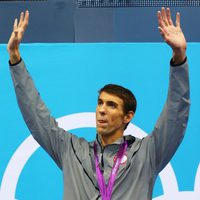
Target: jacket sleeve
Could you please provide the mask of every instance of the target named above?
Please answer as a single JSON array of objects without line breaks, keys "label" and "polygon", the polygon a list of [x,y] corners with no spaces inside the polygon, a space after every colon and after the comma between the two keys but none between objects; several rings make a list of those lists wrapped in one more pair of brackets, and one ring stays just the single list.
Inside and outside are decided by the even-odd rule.
[{"label": "jacket sleeve", "polygon": [[151,135],[147,136],[147,143],[150,149],[152,164],[156,173],[158,173],[165,167],[172,157],[176,151],[184,136],[184,135],[188,120],[190,103],[189,84],[188,66],[187,59],[182,65],[176,66],[170,66],[170,77],[168,93],[166,102],[159,118],[157,122]]},{"label": "jacket sleeve", "polygon": [[62,158],[65,152],[68,151],[70,144],[71,137],[75,137],[70,134],[57,126],[55,119],[51,116],[49,111],[42,100],[38,92],[35,87],[33,82],[22,59],[20,62],[13,66],[10,65],[10,69],[13,82],[17,98],[18,104],[22,113],[24,119],[32,135],[35,139],[50,155],[54,160],[58,166],[62,169]]}]

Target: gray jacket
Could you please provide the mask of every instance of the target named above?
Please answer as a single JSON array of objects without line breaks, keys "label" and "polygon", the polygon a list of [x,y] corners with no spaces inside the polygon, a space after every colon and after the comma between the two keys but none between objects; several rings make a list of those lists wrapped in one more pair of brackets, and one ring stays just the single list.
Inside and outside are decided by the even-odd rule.
[{"label": "gray jacket", "polygon": [[[182,65],[174,67],[170,66],[170,79],[168,95],[166,103],[152,133],[143,139],[139,139],[132,136],[126,136],[107,146],[103,149],[98,135],[96,140],[98,153],[101,163],[101,167],[104,172],[104,176],[107,182],[113,165],[113,161],[121,143],[126,139],[128,142],[128,146],[126,154],[127,158],[126,162],[121,164],[116,178],[112,196],[112,200],[150,200],[152,196],[153,185],[158,174],[166,165],[170,160],[181,142],[183,138],[188,119],[190,101],[189,100],[189,90],[188,69],[187,60]],[[101,198],[96,178],[93,147],[93,142],[88,143],[85,139],[77,137],[57,126],[54,118],[50,114],[34,85],[30,76],[26,69],[23,60],[18,63],[10,67],[11,72],[19,106],[23,115],[25,121],[31,133],[36,140],[47,152],[54,160],[63,172],[64,180],[64,200],[100,200]]]}]

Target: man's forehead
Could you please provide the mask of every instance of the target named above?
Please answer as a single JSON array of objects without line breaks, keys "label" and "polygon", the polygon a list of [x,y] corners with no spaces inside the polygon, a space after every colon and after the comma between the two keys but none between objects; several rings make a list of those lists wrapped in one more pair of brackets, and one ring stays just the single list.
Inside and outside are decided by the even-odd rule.
[{"label": "man's forehead", "polygon": [[123,103],[123,100],[119,97],[114,94],[112,94],[105,92],[101,92],[98,98],[98,100],[109,101],[118,102],[119,103]]}]

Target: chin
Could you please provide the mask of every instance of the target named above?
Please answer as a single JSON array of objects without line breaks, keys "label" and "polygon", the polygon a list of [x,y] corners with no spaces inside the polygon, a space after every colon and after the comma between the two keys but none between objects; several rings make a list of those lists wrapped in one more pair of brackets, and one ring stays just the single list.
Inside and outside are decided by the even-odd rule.
[{"label": "chin", "polygon": [[98,134],[103,136],[108,134],[107,131],[99,129],[97,129],[97,132]]}]

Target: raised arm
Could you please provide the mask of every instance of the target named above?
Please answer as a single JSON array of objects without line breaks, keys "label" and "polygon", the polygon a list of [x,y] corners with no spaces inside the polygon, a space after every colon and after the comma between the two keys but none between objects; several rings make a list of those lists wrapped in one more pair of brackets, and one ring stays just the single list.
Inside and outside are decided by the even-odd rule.
[{"label": "raised arm", "polygon": [[28,25],[29,19],[29,11],[26,11],[24,15],[24,12],[21,12],[20,16],[19,23],[17,17],[14,21],[13,30],[10,37],[7,47],[8,53],[9,51],[10,59],[11,64],[14,64],[20,61],[20,54],[19,47],[22,40],[24,34]]},{"label": "raised arm", "polygon": [[173,57],[171,61],[170,74],[168,93],[166,102],[158,120],[151,135],[144,139],[144,141],[149,148],[150,155],[152,162],[152,166],[156,173],[160,172],[166,165],[170,160],[174,154],[181,142],[183,138],[187,124],[189,112],[190,102],[189,82],[188,67],[186,56],[186,41],[183,33],[180,27],[180,15],[178,12],[176,15],[176,26],[174,26],[171,17],[170,10],[162,8],[162,10],[157,13],[158,17],[159,28],[160,32],[167,44],[172,48],[173,52]]},{"label": "raised arm", "polygon": [[20,56],[19,47],[27,26],[29,18],[29,13],[27,10],[25,14],[21,12],[19,23],[17,19],[15,19],[13,30],[7,47],[10,55],[10,69],[15,90],[18,103],[19,106],[24,119],[31,133],[36,140],[48,153],[54,160],[61,169],[62,167],[62,161],[64,152],[66,156],[70,154],[71,146],[71,138],[76,136],[73,136],[57,126],[55,119],[51,115],[51,114],[45,104],[42,100],[38,92],[30,75],[27,70],[23,61]]}]

